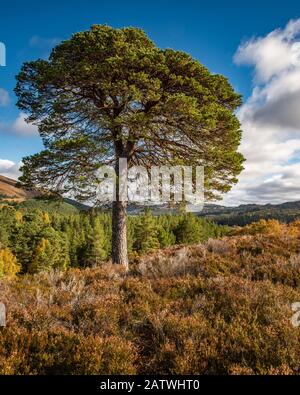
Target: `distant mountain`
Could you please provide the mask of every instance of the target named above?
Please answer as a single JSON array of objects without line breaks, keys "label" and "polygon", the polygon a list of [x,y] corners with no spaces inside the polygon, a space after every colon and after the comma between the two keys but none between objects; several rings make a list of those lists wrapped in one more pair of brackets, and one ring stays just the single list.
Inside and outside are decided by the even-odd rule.
[{"label": "distant mountain", "polygon": [[33,190],[27,190],[17,187],[17,181],[0,175],[0,202],[4,203],[17,204],[22,207],[35,208],[40,208],[44,210],[60,212],[65,213],[69,213],[76,212],[84,210],[88,210],[90,207],[83,204],[77,202],[71,199],[66,198],[61,201],[50,199],[45,199],[41,193],[37,191]]},{"label": "distant mountain", "polygon": [[39,192],[35,191],[29,191],[16,187],[17,181],[0,175],[0,200],[3,200],[13,202],[21,202],[23,201],[41,196]]},{"label": "distant mountain", "polygon": [[[290,222],[296,219],[300,218],[300,201],[288,202],[274,205],[272,204],[261,205],[255,204],[242,205],[234,207],[230,207],[214,204],[209,204],[205,205],[202,211],[198,215],[211,220],[219,224],[232,226],[237,225],[242,226],[261,219],[277,219],[283,222]],[[40,193],[33,190],[29,191],[16,187],[17,181],[0,175],[0,202],[7,202],[19,204],[28,207],[39,207],[45,210],[67,212],[82,211],[89,210],[90,207],[71,199],[66,198],[61,202],[43,199]],[[178,212],[166,205],[148,206],[155,215],[170,213],[174,213]],[[145,208],[132,204],[128,208],[128,214],[135,215],[141,213]]]},{"label": "distant mountain", "polygon": [[290,222],[296,219],[300,219],[300,201],[293,202],[288,202],[280,204],[268,204],[262,205],[254,204],[242,205],[234,207],[229,207],[218,205],[205,205],[204,209],[199,215],[211,220],[219,224],[232,226],[233,225],[237,225],[241,226],[263,219],[276,219],[282,222]]}]

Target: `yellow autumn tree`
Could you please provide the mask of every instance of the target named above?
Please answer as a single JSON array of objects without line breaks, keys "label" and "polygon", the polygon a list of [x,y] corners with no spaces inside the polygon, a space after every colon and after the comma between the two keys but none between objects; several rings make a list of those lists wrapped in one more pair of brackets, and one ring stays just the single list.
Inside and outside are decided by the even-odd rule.
[{"label": "yellow autumn tree", "polygon": [[279,221],[272,219],[268,220],[262,219],[260,220],[252,223],[245,226],[244,227],[235,229],[232,233],[234,235],[251,235],[260,234],[277,235],[281,234],[287,230],[287,226],[284,224],[279,222]]},{"label": "yellow autumn tree", "polygon": [[299,237],[300,233],[300,222],[299,218],[288,225],[288,232],[291,237]]},{"label": "yellow autumn tree", "polygon": [[43,219],[44,224],[48,225],[51,224],[51,220],[49,214],[47,212],[43,212],[42,217],[42,221]]},{"label": "yellow autumn tree", "polygon": [[20,223],[23,221],[23,213],[20,211],[16,211],[15,216],[16,221]]},{"label": "yellow autumn tree", "polygon": [[14,255],[10,250],[9,248],[3,248],[1,249],[0,250],[0,278],[5,276],[6,277],[13,277],[19,272],[21,268],[17,261],[16,257]]}]

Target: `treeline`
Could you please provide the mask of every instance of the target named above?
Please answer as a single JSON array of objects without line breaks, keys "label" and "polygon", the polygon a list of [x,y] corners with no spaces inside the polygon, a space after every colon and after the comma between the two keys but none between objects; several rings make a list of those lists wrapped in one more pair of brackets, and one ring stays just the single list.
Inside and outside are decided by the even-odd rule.
[{"label": "treeline", "polygon": [[208,217],[212,221],[220,225],[233,226],[245,226],[257,221],[264,220],[276,220],[282,223],[291,223],[296,220],[300,219],[300,214],[299,209],[291,210],[277,210],[259,210],[251,212],[243,212],[224,214],[216,215],[212,215]]},{"label": "treeline", "polygon": [[[34,273],[52,268],[83,267],[95,266],[109,259],[111,252],[111,220],[110,213],[102,212],[59,213],[49,212],[36,208],[21,208],[17,206],[4,205],[0,210],[0,276],[4,274],[9,275],[17,272],[26,273]],[[136,255],[146,253],[153,250],[179,244],[191,244],[196,243],[224,235],[228,231],[227,227],[217,225],[202,218],[198,218],[192,214],[169,215],[153,216],[149,210],[137,216],[128,216],[128,245],[131,258]]]}]

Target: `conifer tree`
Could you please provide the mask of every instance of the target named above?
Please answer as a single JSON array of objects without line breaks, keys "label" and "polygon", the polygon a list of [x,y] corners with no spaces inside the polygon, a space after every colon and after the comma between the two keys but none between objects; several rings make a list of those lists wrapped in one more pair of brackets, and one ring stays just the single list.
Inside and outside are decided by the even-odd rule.
[{"label": "conifer tree", "polygon": [[135,238],[134,247],[136,251],[143,253],[159,248],[160,245],[158,237],[158,226],[156,222],[154,217],[152,216],[151,211],[147,210],[144,214],[140,215],[138,222],[135,229]]},{"label": "conifer tree", "polygon": [[[139,164],[149,169],[154,165],[185,165],[205,167],[205,194],[207,199],[216,198],[231,188],[242,168],[243,156],[237,152],[241,136],[240,125],[234,112],[241,103],[241,96],[236,94],[226,78],[211,72],[188,54],[170,49],[158,49],[142,30],[134,28],[115,29],[108,26],[95,25],[88,31],[77,33],[54,48],[48,60],[41,59],[24,64],[17,78],[16,92],[19,108],[29,114],[29,121],[37,125],[45,147],[41,153],[23,159],[23,175],[20,180],[27,187],[35,186],[60,194],[73,191],[75,197],[90,200],[94,198],[97,187],[96,171],[103,164],[113,164],[118,178],[119,174],[119,158],[127,159],[128,167]],[[128,265],[126,232],[126,203],[119,196],[117,187],[117,200],[112,203],[112,258],[114,263]]]},{"label": "conifer tree", "polygon": [[86,236],[86,245],[84,255],[84,265],[97,265],[106,259],[107,259],[108,253],[106,249],[107,248],[107,244],[105,239],[105,235],[103,227],[99,219],[95,217],[94,221],[93,226],[91,226],[87,235]]},{"label": "conifer tree", "polygon": [[180,244],[188,244],[197,243],[204,239],[203,230],[199,221],[197,217],[196,217],[192,214],[186,214],[179,223],[175,231],[176,239],[177,243]]}]

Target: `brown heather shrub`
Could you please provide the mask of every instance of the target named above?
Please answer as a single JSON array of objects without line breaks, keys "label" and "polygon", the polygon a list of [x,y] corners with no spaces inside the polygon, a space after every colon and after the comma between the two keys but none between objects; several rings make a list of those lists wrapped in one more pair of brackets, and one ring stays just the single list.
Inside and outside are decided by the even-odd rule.
[{"label": "brown heather shrub", "polygon": [[208,251],[219,255],[228,255],[233,252],[234,248],[234,243],[231,243],[228,238],[225,238],[221,239],[210,239],[206,242],[205,246]]},{"label": "brown heather shrub", "polygon": [[129,342],[117,336],[104,337],[84,336],[82,334],[70,333],[62,330],[58,332],[45,331],[33,332],[24,330],[20,331],[5,329],[0,335],[0,374],[82,374],[86,375],[101,374],[122,374],[124,371],[131,375],[135,373],[134,363],[136,352],[133,345]]},{"label": "brown heather shrub", "polygon": [[169,248],[134,260],[129,273],[125,273],[122,268],[108,265],[91,269],[71,269],[65,272],[53,271],[32,275],[25,275],[12,279],[0,278],[0,300],[7,305],[7,327],[0,330],[0,374],[165,374],[300,374],[300,329],[291,324],[292,311],[291,304],[300,301],[300,223],[286,225],[267,221],[247,227],[234,236],[209,241],[202,245]]}]

